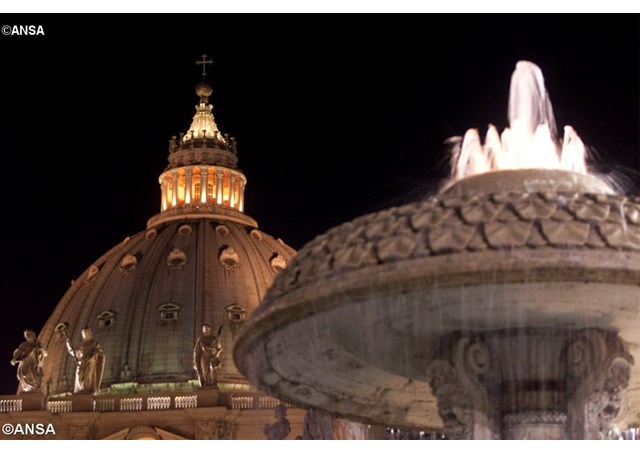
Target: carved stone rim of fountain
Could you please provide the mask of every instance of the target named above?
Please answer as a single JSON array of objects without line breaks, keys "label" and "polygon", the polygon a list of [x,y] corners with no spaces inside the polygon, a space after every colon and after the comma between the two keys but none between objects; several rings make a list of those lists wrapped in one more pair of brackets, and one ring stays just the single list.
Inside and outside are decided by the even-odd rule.
[{"label": "carved stone rim of fountain", "polygon": [[[375,302],[392,308],[400,296],[407,315],[385,315],[385,319],[369,319],[370,325],[383,322],[393,331],[402,331],[404,324],[436,338],[462,328],[486,330],[509,328],[513,317],[506,313],[494,323],[486,314],[497,308],[490,294],[498,287],[503,294],[513,294],[504,300],[515,300],[538,316],[530,325],[573,329],[594,328],[620,332],[625,339],[640,344],[637,328],[637,295],[640,284],[640,198],[613,194],[606,184],[594,177],[560,170],[526,170],[492,172],[462,179],[431,199],[367,215],[335,227],[307,244],[274,282],[263,302],[241,331],[234,347],[234,356],[240,370],[254,382],[284,398],[367,420],[376,420],[376,412],[340,400],[340,386],[319,391],[299,376],[294,384],[278,369],[282,362],[272,364],[270,352],[281,330],[300,343],[303,329],[295,337],[289,329],[313,319],[306,329],[331,331],[353,305],[356,313],[368,306],[368,298],[375,294]],[[454,313],[461,310],[453,303],[465,294],[473,294],[477,320],[470,323],[445,323],[433,314],[420,319],[422,311],[444,309]],[[568,300],[581,300],[580,309],[565,307],[557,295],[565,293]],[[625,326],[619,327],[605,315],[608,311],[621,313]],[[416,414],[406,413],[406,426],[415,426]],[[426,381],[424,371],[412,374],[417,380]],[[598,322],[579,324],[572,316],[580,321],[593,317]],[[284,355],[289,345],[282,343],[278,348]],[[609,300],[615,285],[617,300]],[[438,297],[427,296],[435,289],[439,290]],[[384,370],[390,376],[396,371],[390,367]],[[357,323],[352,323],[348,330],[357,331]],[[602,309],[602,300],[608,300],[607,309]],[[394,404],[381,398],[379,404]],[[306,392],[313,394],[308,398],[299,396]]]},{"label": "carved stone rim of fountain", "polygon": [[491,192],[520,192],[531,193],[535,192],[546,193],[550,192],[604,194],[614,195],[614,191],[602,180],[595,176],[556,169],[514,169],[510,170],[498,170],[470,176],[450,184],[442,189],[439,196],[465,196],[490,193]]},{"label": "carved stone rim of fountain", "polygon": [[[465,178],[445,189],[435,198],[363,216],[333,228],[304,246],[297,257],[275,281],[262,303],[245,327],[238,343],[240,348],[248,336],[255,338],[256,326],[262,318],[269,317],[306,299],[313,299],[313,311],[328,309],[340,303],[333,293],[380,286],[380,278],[398,282],[420,278],[425,288],[437,281],[439,287],[462,285],[481,281],[490,274],[499,283],[519,282],[525,277],[532,282],[556,281],[603,282],[640,286],[640,276],[640,198],[613,194],[608,186],[597,177],[560,170],[527,169],[497,171]],[[521,249],[522,253],[513,255],[515,249]]]}]

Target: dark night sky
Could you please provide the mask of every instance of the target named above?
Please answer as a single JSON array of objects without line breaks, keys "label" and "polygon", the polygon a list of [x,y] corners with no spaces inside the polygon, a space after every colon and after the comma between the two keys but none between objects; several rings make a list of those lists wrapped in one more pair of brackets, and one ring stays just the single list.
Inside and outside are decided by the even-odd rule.
[{"label": "dark night sky", "polygon": [[119,241],[144,229],[148,218],[159,210],[158,176],[166,165],[168,138],[188,129],[197,99],[193,90],[199,74],[194,62],[203,50],[216,61],[210,75],[214,113],[220,129],[238,137],[240,166],[248,178],[246,212],[258,221],[261,229],[297,248],[328,228],[368,212],[420,199],[435,191],[447,170],[444,140],[477,126],[484,133],[488,123],[506,127],[508,87],[512,70],[519,59],[530,59],[542,68],[560,128],[570,123],[599,156],[599,168],[621,174],[631,192],[640,193],[639,114],[640,23],[637,15],[506,16],[502,15],[325,15],[321,16],[233,15],[92,16],[3,16],[3,24],[43,24],[46,36],[0,36],[0,82],[3,226],[0,267],[3,323],[0,340],[0,394],[15,393],[16,379],[9,361],[26,327],[39,331],[73,279]]}]

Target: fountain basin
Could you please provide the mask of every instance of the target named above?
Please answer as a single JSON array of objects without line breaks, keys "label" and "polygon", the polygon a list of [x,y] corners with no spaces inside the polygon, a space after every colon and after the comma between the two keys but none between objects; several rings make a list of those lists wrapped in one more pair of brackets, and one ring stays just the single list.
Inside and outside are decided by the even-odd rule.
[{"label": "fountain basin", "polygon": [[[529,382],[533,372],[539,382],[561,382],[569,372],[560,370],[577,338],[598,330],[598,341],[610,344],[609,333],[625,340],[610,357],[640,357],[640,198],[615,195],[597,179],[560,170],[509,170],[464,179],[431,199],[364,216],[332,229],[308,243],[277,279],[252,318],[247,322],[236,341],[233,353],[239,368],[254,384],[283,398],[356,419],[392,426],[435,428],[448,425],[447,412],[461,419],[458,409],[443,406],[433,364],[444,359],[454,364],[458,348],[443,346],[461,338],[470,346],[478,339],[495,345],[488,349],[463,347],[461,354],[471,354],[473,360],[463,366],[474,369],[474,380],[488,368],[499,368],[495,378],[481,378],[483,385],[503,388],[511,382]],[[640,423],[640,375],[632,373],[620,420],[621,425]],[[532,345],[555,344],[554,357],[530,361],[518,357],[550,354],[526,346],[508,358],[497,351],[526,337]],[[522,415],[516,412],[500,415],[503,425]],[[475,420],[473,429],[480,432],[492,423]],[[561,410],[554,423],[567,423]],[[552,404],[571,404],[561,398]],[[492,389],[485,398],[497,397]],[[499,410],[492,407],[489,419]]]},{"label": "fountain basin", "polygon": [[578,173],[557,169],[513,169],[511,170],[497,170],[465,177],[450,184],[441,190],[441,196],[459,196],[465,198],[475,195],[486,194],[489,187],[493,191],[504,193],[567,193],[574,194],[579,193],[602,194],[615,195],[614,191],[601,179],[592,175]]}]

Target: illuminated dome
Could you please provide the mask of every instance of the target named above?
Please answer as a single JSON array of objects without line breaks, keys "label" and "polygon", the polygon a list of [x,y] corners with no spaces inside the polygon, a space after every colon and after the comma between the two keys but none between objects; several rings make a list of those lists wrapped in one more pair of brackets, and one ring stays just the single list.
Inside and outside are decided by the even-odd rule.
[{"label": "illuminated dome", "polygon": [[49,353],[44,369],[51,396],[73,391],[76,364],[55,329],[62,323],[69,325],[67,332],[73,344],[79,343],[82,329],[88,326],[104,349],[106,360],[101,392],[134,392],[146,389],[188,389],[198,386],[192,362],[194,344],[204,323],[217,329],[222,324],[223,357],[217,380],[221,391],[243,388],[248,385],[232,362],[231,347],[235,333],[246,317],[255,310],[277,273],[284,269],[296,252],[281,241],[259,230],[256,221],[244,214],[244,193],[246,178],[237,167],[236,145],[234,138],[221,134],[215,122],[208,98],[212,91],[204,77],[197,87],[199,99],[192,125],[187,132],[171,139],[169,149],[169,165],[159,178],[161,189],[161,212],[148,221],[147,229],[127,238],[94,262],[75,280],[55,309],[39,335],[40,340]]}]

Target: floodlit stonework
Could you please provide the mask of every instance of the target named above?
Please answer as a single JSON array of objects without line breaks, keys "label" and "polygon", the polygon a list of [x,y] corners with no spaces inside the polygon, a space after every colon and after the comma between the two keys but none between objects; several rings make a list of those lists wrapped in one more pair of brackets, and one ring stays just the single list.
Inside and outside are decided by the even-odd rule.
[{"label": "floodlit stonework", "polygon": [[[171,139],[169,149],[169,165],[159,178],[161,193],[161,212],[149,220],[146,230],[128,237],[90,265],[72,284],[38,335],[38,340],[48,355],[44,358],[42,387],[34,392],[0,396],[0,424],[51,423],[57,433],[0,434],[0,439],[32,438],[53,439],[266,439],[265,427],[274,422],[274,412],[281,402],[256,390],[236,369],[231,356],[232,344],[239,327],[258,306],[275,276],[296,253],[283,242],[258,229],[257,221],[244,214],[244,193],[246,179],[237,166],[236,140],[218,131],[209,101],[212,90],[205,78],[195,88],[199,99],[192,126],[186,133]],[[103,352],[104,360],[101,387],[96,394],[74,393],[77,359],[66,349],[66,335],[74,347],[81,343],[81,331],[88,326]],[[220,330],[220,363],[216,370],[217,385],[201,388],[194,366],[194,346],[205,323]],[[305,411],[288,405],[286,415],[290,428],[287,439],[301,435]]]}]

